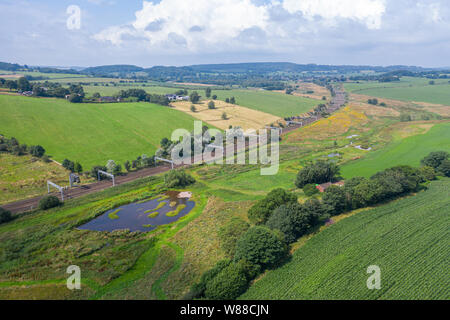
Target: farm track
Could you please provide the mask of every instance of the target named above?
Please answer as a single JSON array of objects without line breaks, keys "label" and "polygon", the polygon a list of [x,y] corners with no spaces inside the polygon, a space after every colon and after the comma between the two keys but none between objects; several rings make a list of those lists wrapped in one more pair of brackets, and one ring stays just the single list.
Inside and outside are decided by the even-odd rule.
[{"label": "farm track", "polygon": [[[129,173],[123,176],[117,176],[115,179],[116,186],[131,182],[139,179],[164,173],[171,170],[170,165],[161,165],[156,167],[144,169],[134,172]],[[64,195],[65,200],[77,198],[104,190],[110,188],[112,183],[109,181],[101,181],[95,183],[65,190]],[[32,198],[6,204],[1,207],[15,214],[31,211],[37,208],[40,200],[42,196]],[[344,91],[336,91],[336,95],[332,100],[329,108],[328,109],[329,113],[337,111],[346,103]],[[304,126],[309,125],[321,119],[320,115],[302,120],[304,125],[295,125],[283,129],[282,135],[285,135]],[[251,146],[246,138],[245,150],[248,150]],[[50,193],[61,199],[60,192],[56,193]],[[185,167],[185,165],[176,165],[175,168]],[[234,152],[238,151],[236,147]]]}]

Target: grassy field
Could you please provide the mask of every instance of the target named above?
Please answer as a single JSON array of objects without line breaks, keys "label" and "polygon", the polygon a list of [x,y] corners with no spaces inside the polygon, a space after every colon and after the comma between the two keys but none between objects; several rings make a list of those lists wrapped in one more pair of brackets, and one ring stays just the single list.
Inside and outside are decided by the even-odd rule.
[{"label": "grassy field", "polygon": [[[414,196],[387,204],[374,209],[358,213],[335,224],[313,237],[295,252],[291,261],[275,271],[270,271],[252,286],[242,299],[425,299],[441,299],[445,300],[450,298],[449,279],[450,275],[448,267],[450,221],[448,214],[450,207],[450,178],[430,184],[430,189]],[[381,290],[368,290],[365,283],[369,276],[366,271],[370,265],[378,265],[381,270]]]},{"label": "grassy field", "polygon": [[5,153],[0,153],[0,205],[6,203],[26,198],[45,194],[47,190],[46,181],[51,180],[58,184],[66,185],[68,182],[68,172],[60,166],[55,163],[46,163],[39,160],[35,160],[30,156],[16,156]]},{"label": "grassy field", "polygon": [[414,102],[422,102],[445,105],[450,105],[450,84],[447,79],[434,80],[436,84],[431,86],[429,83],[430,79],[418,78],[409,78],[405,77],[399,82],[384,83],[374,82],[346,83],[344,88],[350,92],[365,95],[396,100]]},{"label": "grassy field", "polygon": [[38,144],[42,145],[53,158],[59,162],[67,158],[73,161],[79,161],[85,169],[89,169],[92,165],[104,164],[111,159],[121,163],[127,160],[131,160],[142,154],[152,155],[159,146],[160,140],[164,137],[170,137],[174,129],[181,128],[192,130],[194,118],[184,113],[167,107],[146,103],[94,104],[72,104],[62,99],[42,99],[0,95],[0,127],[3,135],[16,137],[21,142],[29,145]]},{"label": "grassy field", "polygon": [[322,102],[315,100],[296,96],[288,95],[281,93],[258,90],[212,90],[212,95],[217,95],[219,100],[224,100],[233,96],[236,98],[236,103],[239,105],[267,113],[280,117],[286,117],[298,115],[309,111]]},{"label": "grassy field", "polygon": [[411,136],[403,139],[401,136],[395,137],[393,141],[383,148],[369,153],[361,159],[347,164],[342,167],[341,172],[343,176],[348,179],[357,176],[369,177],[377,172],[396,165],[403,165],[420,166],[420,160],[431,152],[441,150],[450,152],[450,144],[449,140],[450,132],[450,123],[443,123],[432,126],[432,128],[424,133]]}]

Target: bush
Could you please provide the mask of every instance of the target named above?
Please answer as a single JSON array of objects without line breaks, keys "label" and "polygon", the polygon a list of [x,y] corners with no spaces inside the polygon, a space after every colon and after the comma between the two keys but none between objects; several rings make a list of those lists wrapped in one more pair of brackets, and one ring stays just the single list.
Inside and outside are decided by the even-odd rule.
[{"label": "bush", "polygon": [[448,153],[444,151],[436,151],[438,152],[433,152],[431,153],[423,159],[421,160],[421,164],[424,166],[428,166],[434,168],[436,171],[440,165],[441,165],[443,161],[449,159],[449,153]]},{"label": "bush", "polygon": [[210,101],[208,104],[208,108],[211,109],[215,109],[215,105],[214,101]]},{"label": "bush", "polygon": [[450,161],[448,160],[444,160],[438,168],[437,171],[447,177],[450,177]]},{"label": "bush", "polygon": [[30,153],[32,156],[40,158],[45,154],[45,150],[42,146],[38,145],[36,146],[31,146],[30,149]]},{"label": "bush", "polygon": [[246,260],[252,264],[261,266],[262,269],[274,266],[287,256],[287,247],[283,240],[281,235],[272,231],[266,227],[256,226],[251,228],[238,240],[236,248],[235,261]]},{"label": "bush", "polygon": [[305,195],[310,197],[318,193],[319,191],[316,186],[315,184],[308,184],[303,187],[303,192],[304,190]]},{"label": "bush", "polygon": [[297,202],[297,195],[288,192],[283,189],[279,188],[273,190],[263,199],[257,202],[248,212],[248,217],[251,222],[255,224],[265,224],[270,217],[274,209],[284,204],[292,202]]},{"label": "bush", "polygon": [[319,184],[327,182],[334,180],[340,171],[339,167],[335,164],[331,162],[321,161],[317,161],[315,164],[309,165],[300,170],[298,174],[296,179],[295,184],[298,188],[302,188],[308,184]]},{"label": "bush", "polygon": [[190,300],[204,297],[205,292],[207,284],[217,275],[224,269],[230,265],[231,261],[229,259],[220,261],[211,269],[202,274],[200,281],[192,286],[188,294],[184,297],[186,300]]},{"label": "bush", "polygon": [[43,210],[47,210],[61,205],[61,203],[59,199],[55,196],[44,196],[39,202],[39,209]]},{"label": "bush", "polygon": [[185,187],[192,184],[196,182],[196,181],[193,177],[188,174],[183,170],[173,170],[164,175],[165,181],[165,185],[167,188],[184,187]]},{"label": "bush", "polygon": [[[98,171],[105,171],[106,173],[107,169],[107,168],[103,166],[95,166],[91,169],[90,174],[90,176],[93,178],[98,179]],[[105,177],[101,176],[100,175],[100,179],[102,179]]]},{"label": "bush", "polygon": [[13,219],[12,216],[11,212],[0,207],[0,224],[8,222],[12,220]]},{"label": "bush", "polygon": [[71,161],[67,159],[64,159],[64,160],[62,164],[63,167],[68,170],[72,172],[74,172],[75,168],[75,166],[74,162]]},{"label": "bush", "polygon": [[236,244],[239,239],[250,227],[248,223],[240,218],[234,217],[224,226],[220,228],[218,234],[220,242],[221,247],[225,252],[228,257],[233,258],[236,248]]},{"label": "bush", "polygon": [[249,282],[247,278],[246,274],[242,267],[238,264],[232,263],[225,268],[219,273],[210,281],[206,284],[205,296],[207,299],[220,300],[233,300],[235,299],[245,292],[248,287]]}]

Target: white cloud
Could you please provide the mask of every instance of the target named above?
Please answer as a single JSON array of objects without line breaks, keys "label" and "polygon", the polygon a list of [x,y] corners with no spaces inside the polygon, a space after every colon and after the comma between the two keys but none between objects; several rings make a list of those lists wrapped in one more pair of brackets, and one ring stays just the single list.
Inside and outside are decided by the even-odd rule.
[{"label": "white cloud", "polygon": [[329,21],[332,21],[339,18],[349,19],[365,23],[369,29],[379,29],[381,26],[381,19],[386,9],[385,4],[385,0],[301,0],[284,0],[283,7],[292,14],[300,12],[307,18],[312,19],[317,16]]}]

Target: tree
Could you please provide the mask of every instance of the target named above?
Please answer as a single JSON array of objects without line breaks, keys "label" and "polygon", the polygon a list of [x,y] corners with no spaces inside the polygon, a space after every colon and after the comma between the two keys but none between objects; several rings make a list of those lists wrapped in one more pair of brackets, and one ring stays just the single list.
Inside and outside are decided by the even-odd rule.
[{"label": "tree", "polygon": [[17,80],[17,89],[21,91],[31,91],[32,89],[32,87],[30,83],[25,77],[22,77]]},{"label": "tree", "polygon": [[124,163],[124,167],[127,172],[130,172],[131,168],[130,160],[129,162],[128,160]]},{"label": "tree", "polygon": [[17,82],[12,80],[6,80],[5,83],[5,85],[10,91],[13,90],[17,89]]},{"label": "tree", "polygon": [[335,186],[330,186],[325,192],[322,198],[324,203],[327,207],[329,211],[330,215],[334,216],[344,212],[348,209],[347,197],[345,189],[343,187]]},{"label": "tree", "polygon": [[259,201],[253,206],[252,206],[248,212],[248,217],[251,222],[255,224],[265,224],[274,210],[281,205],[293,202],[297,202],[297,195],[288,192],[283,189],[279,188],[273,190],[263,199]]},{"label": "tree", "polygon": [[230,99],[230,103],[232,104],[236,104],[236,101],[235,97],[231,97]]},{"label": "tree", "polygon": [[223,120],[227,120],[228,118],[226,113],[224,112],[223,112],[221,117]]},{"label": "tree", "polygon": [[0,208],[0,224],[8,222],[12,220],[13,219],[12,216],[11,212],[1,207]]},{"label": "tree", "polygon": [[233,258],[234,256],[237,241],[250,227],[248,223],[240,218],[234,216],[229,222],[219,229],[218,234],[221,248],[223,249],[228,257]]},{"label": "tree", "polygon": [[439,151],[435,152],[431,152],[428,156],[421,160],[421,164],[424,166],[428,166],[433,168],[437,170],[440,165],[441,165],[443,161],[449,159],[449,153],[444,151]]},{"label": "tree", "polygon": [[[103,166],[96,166],[92,167],[92,168],[90,172],[90,176],[93,178],[98,179],[98,172],[101,171],[107,171],[107,168]],[[104,176],[100,176],[100,179],[104,178],[102,177]]]},{"label": "tree", "polygon": [[317,161],[315,164],[309,165],[300,170],[298,174],[296,179],[295,184],[298,188],[302,188],[308,184],[319,184],[332,181],[339,175],[340,169],[335,163],[331,162],[321,161]]},{"label": "tree", "polygon": [[83,97],[77,94],[73,94],[73,93],[69,95],[68,101],[72,103],[81,103],[83,101]]},{"label": "tree", "polygon": [[446,177],[450,177],[450,160],[446,159],[442,161],[440,165],[437,169],[438,172],[446,176]]},{"label": "tree", "polygon": [[78,173],[78,174],[82,173],[83,169],[82,165],[80,163],[76,162],[74,166],[74,172]]},{"label": "tree", "polygon": [[215,109],[215,105],[214,101],[210,101],[208,104],[208,108],[211,109]]},{"label": "tree", "polygon": [[100,99],[101,97],[100,93],[96,92],[97,93],[94,93],[92,97],[95,99]]},{"label": "tree", "polygon": [[211,88],[206,88],[205,93],[206,98],[210,98],[211,96],[211,92],[212,92]]},{"label": "tree", "polygon": [[217,100],[218,96],[217,98],[217,95],[213,95],[212,98],[213,100]]},{"label": "tree", "polygon": [[63,167],[68,170],[72,172],[74,172],[74,168],[75,166],[74,162],[71,161],[67,159],[64,159],[63,163],[62,164]]},{"label": "tree", "polygon": [[38,204],[40,210],[47,210],[61,205],[61,203],[59,199],[55,196],[49,195],[51,196],[46,196],[42,198],[39,202],[39,206]]},{"label": "tree", "polygon": [[278,263],[287,255],[287,247],[282,238],[282,236],[272,231],[266,227],[256,226],[251,228],[238,240],[236,248],[235,261],[245,260],[253,264],[261,266],[263,269],[275,266]]},{"label": "tree", "polygon": [[196,107],[193,105],[192,104],[190,108],[191,112],[194,112],[195,114],[196,110]]},{"label": "tree", "polygon": [[225,102],[228,103],[230,103],[230,99],[228,98],[226,98]]},{"label": "tree", "polygon": [[190,96],[190,101],[195,104],[196,102],[197,104],[200,100],[200,97],[197,91],[195,91],[191,93]]},{"label": "tree", "polygon": [[188,174],[183,170],[173,170],[165,174],[164,178],[165,182],[165,186],[168,188],[183,187],[185,187],[192,184],[196,182],[194,178]]},{"label": "tree", "polygon": [[318,218],[318,214],[314,210],[310,210],[306,207],[297,203],[290,203],[279,207],[275,210],[265,225],[272,230],[279,230],[284,234],[284,238],[287,243],[292,243],[305,234],[313,227],[317,224]]},{"label": "tree", "polygon": [[231,300],[235,299],[245,292],[248,287],[249,282],[243,269],[239,264],[231,263],[214,277],[213,279],[206,284],[205,296],[207,299],[218,300]]},{"label": "tree", "polygon": [[42,146],[38,145],[36,146],[31,146],[30,149],[30,154],[35,157],[41,158],[45,153],[46,152],[44,148]]},{"label": "tree", "polygon": [[191,300],[204,297],[205,292],[207,284],[223,270],[230,265],[231,261],[229,260],[221,260],[211,269],[203,273],[199,282],[193,285],[185,298],[188,300]]}]

